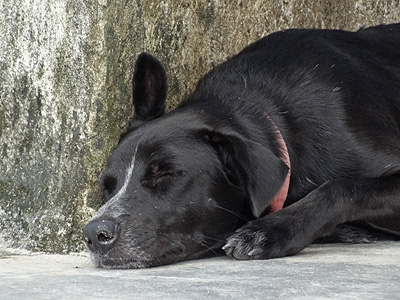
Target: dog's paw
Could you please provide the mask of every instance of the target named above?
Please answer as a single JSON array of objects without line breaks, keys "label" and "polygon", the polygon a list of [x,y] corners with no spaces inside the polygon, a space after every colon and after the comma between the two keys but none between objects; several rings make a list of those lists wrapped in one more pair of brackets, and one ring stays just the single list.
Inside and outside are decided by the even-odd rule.
[{"label": "dog's paw", "polygon": [[255,259],[260,258],[269,258],[265,256],[263,248],[265,247],[265,242],[267,239],[261,231],[256,232],[252,232],[249,230],[243,230],[236,233],[229,238],[226,244],[222,249],[225,251],[227,255],[236,259],[243,260]]},{"label": "dog's paw", "polygon": [[309,244],[309,242],[302,243],[300,239],[295,238],[292,230],[283,226],[277,226],[268,222],[262,222],[262,220],[257,220],[246,225],[237,231],[228,239],[226,244],[223,248],[227,255],[239,260],[260,259],[276,258],[296,254]]}]

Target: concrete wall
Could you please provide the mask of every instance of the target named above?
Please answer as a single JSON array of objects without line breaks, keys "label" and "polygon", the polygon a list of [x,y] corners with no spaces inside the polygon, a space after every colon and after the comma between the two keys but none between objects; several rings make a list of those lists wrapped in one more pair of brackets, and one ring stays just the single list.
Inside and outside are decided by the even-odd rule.
[{"label": "concrete wall", "polygon": [[33,250],[64,252],[84,249],[80,239],[82,226],[102,203],[97,180],[106,160],[132,113],[130,83],[135,56],[144,50],[155,54],[165,63],[170,80],[169,108],[173,107],[183,96],[191,90],[198,79],[211,68],[249,43],[273,31],[293,27],[356,29],[360,27],[383,23],[400,22],[400,0],[326,0],[254,0],[162,1],[134,0],[0,0],[0,247],[21,247]]}]

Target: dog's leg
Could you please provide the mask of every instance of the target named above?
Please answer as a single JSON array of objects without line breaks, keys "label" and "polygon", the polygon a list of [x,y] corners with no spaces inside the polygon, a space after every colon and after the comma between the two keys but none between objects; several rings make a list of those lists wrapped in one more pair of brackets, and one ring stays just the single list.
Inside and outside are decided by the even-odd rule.
[{"label": "dog's leg", "polygon": [[227,243],[223,248],[227,254],[237,259],[262,259],[280,257],[296,254],[318,238],[331,234],[337,225],[352,221],[365,221],[378,228],[400,235],[400,175],[389,176],[391,177],[334,180],[326,183],[299,201],[277,212],[268,215],[262,218],[249,222],[228,239]]}]

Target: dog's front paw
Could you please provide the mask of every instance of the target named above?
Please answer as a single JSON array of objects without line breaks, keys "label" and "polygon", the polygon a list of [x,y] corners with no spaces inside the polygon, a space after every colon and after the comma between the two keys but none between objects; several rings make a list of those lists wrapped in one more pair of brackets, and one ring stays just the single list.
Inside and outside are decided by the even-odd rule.
[{"label": "dog's front paw", "polygon": [[237,232],[229,238],[226,244],[222,249],[226,252],[227,255],[240,260],[270,258],[266,256],[264,249],[267,239],[263,233],[259,231],[255,232],[246,229],[239,232]]},{"label": "dog's front paw", "polygon": [[246,225],[237,231],[228,239],[226,244],[223,248],[227,255],[239,260],[258,259],[264,259],[281,257],[296,254],[309,244],[308,242],[302,243],[301,240],[294,238],[294,232],[288,228],[267,222],[262,222],[262,220],[257,220]]}]

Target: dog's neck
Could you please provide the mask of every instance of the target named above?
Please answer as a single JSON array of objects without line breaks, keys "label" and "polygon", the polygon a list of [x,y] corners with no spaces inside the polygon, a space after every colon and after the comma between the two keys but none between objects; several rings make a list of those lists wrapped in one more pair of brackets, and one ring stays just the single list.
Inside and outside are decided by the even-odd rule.
[{"label": "dog's neck", "polygon": [[288,171],[285,179],[283,184],[273,200],[269,207],[269,212],[275,212],[283,208],[288,193],[290,180],[291,170],[291,165],[288,150],[286,144],[280,131],[276,125],[273,121],[270,116],[267,115],[267,118],[271,123],[274,129],[281,152],[281,156],[280,159],[288,166]]}]

